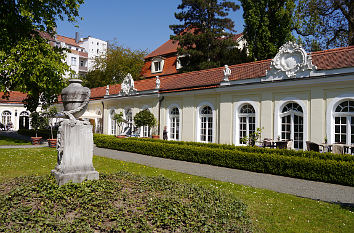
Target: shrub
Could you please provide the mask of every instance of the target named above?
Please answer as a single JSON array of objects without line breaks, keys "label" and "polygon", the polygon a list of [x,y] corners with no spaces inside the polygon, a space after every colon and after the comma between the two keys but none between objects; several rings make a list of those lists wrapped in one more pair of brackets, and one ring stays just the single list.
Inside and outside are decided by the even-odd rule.
[{"label": "shrub", "polygon": [[100,147],[137,153],[153,156],[200,163],[245,170],[279,175],[319,181],[354,186],[354,163],[351,161],[340,161],[332,159],[321,159],[316,157],[292,156],[277,154],[253,152],[248,152],[236,149],[232,150],[228,149],[220,148],[213,144],[214,148],[207,146],[208,144],[199,145],[191,145],[185,142],[177,143],[166,143],[162,141],[155,141],[131,139],[118,139],[112,136],[95,134],[94,137],[95,144]]},{"label": "shrub", "polygon": [[[40,129],[37,131],[37,135],[42,138],[47,139],[51,138],[51,131],[48,129]],[[22,129],[18,130],[18,132],[19,134],[32,137],[36,136],[36,133],[34,129]],[[53,137],[56,138],[57,138],[57,130],[53,130]]]}]

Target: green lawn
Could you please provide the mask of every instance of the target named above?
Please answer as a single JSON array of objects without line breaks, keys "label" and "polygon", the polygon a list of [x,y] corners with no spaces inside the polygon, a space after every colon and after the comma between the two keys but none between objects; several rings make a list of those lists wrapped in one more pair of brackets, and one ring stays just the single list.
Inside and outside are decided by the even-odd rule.
[{"label": "green lawn", "polygon": [[32,142],[28,142],[24,140],[17,139],[1,136],[0,137],[0,146],[3,145],[30,145],[31,143]]},{"label": "green lawn", "polygon": [[[223,182],[166,170],[153,168],[142,165],[94,156],[94,167],[101,173],[114,173],[118,171],[125,171],[146,176],[163,176],[175,181],[181,181],[204,186],[213,189],[221,190],[230,193],[248,205],[248,211],[257,232],[353,232],[354,226],[354,210],[347,207],[343,207],[339,205],[297,197],[292,195],[276,193],[276,192]],[[12,177],[32,175],[41,175],[48,174],[54,167],[56,163],[56,153],[55,149],[47,148],[38,148],[34,149],[0,149],[0,182]]]}]

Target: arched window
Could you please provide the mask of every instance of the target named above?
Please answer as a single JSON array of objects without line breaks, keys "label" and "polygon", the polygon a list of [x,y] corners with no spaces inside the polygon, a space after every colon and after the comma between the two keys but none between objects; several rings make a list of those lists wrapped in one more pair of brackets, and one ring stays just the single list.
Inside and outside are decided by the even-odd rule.
[{"label": "arched window", "polygon": [[213,140],[213,112],[211,107],[209,106],[204,106],[200,111],[200,141],[203,142],[212,142]]},{"label": "arched window", "polygon": [[29,129],[29,116],[30,114],[28,112],[24,111],[20,113],[19,120],[19,129]]},{"label": "arched window", "polygon": [[10,124],[12,123],[11,118],[11,112],[9,111],[3,111],[2,114],[2,119],[1,117],[2,121],[1,121],[6,127],[10,122]]},{"label": "arched window", "polygon": [[170,116],[170,135],[169,139],[174,140],[179,140],[180,137],[179,132],[180,121],[179,110],[177,107],[173,107],[170,111],[169,118]]},{"label": "arched window", "polygon": [[133,123],[132,110],[129,108],[124,111],[124,116],[126,121],[125,126],[123,131],[123,135],[131,135],[133,131]]},{"label": "arched window", "polygon": [[335,109],[334,117],[335,123],[335,128],[334,135],[335,143],[340,143],[349,144],[354,143],[354,101],[350,100],[348,100],[341,102]]},{"label": "arched window", "polygon": [[249,135],[255,132],[255,111],[252,105],[248,104],[244,104],[240,109],[239,114],[239,131],[240,129],[239,135],[240,139],[239,137],[240,144],[245,144],[242,139],[246,137],[249,137]]},{"label": "arched window", "polygon": [[280,116],[281,116],[281,139],[284,140],[293,140],[294,145],[293,143],[295,149],[303,149],[304,129],[303,124],[304,126],[303,119],[303,112],[302,107],[298,104],[294,102],[290,103],[286,104],[282,109]]},{"label": "arched window", "polygon": [[[98,117],[100,118],[95,118],[95,133],[102,133],[102,117]],[[100,110],[96,111],[96,114],[100,116],[102,115]]]},{"label": "arched window", "polygon": [[117,131],[116,132],[117,128],[117,125],[115,120],[114,119],[115,111],[113,110],[112,109],[110,114],[111,122],[111,135],[116,135]]}]

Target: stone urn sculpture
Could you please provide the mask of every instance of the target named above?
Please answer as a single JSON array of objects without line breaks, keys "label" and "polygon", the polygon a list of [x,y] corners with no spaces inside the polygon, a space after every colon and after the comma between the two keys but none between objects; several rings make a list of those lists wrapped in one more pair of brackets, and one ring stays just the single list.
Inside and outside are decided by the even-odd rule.
[{"label": "stone urn sculpture", "polygon": [[64,108],[63,112],[69,119],[73,119],[78,118],[83,115],[87,108],[90,96],[90,89],[81,85],[82,81],[83,80],[77,79],[69,79],[70,85],[62,90],[61,96]]},{"label": "stone urn sculpture", "polygon": [[52,172],[54,174],[59,185],[61,185],[71,181],[74,183],[80,183],[86,179],[93,180],[100,178],[98,172],[94,169],[92,161],[93,155],[93,139],[92,126],[89,121],[79,120],[78,118],[83,115],[87,108],[90,96],[90,89],[81,85],[82,80],[76,79],[71,79],[68,87],[64,88],[61,95],[64,109],[59,115],[64,118],[60,123],[57,138],[57,149],[58,153],[57,160],[57,164],[55,168]]}]

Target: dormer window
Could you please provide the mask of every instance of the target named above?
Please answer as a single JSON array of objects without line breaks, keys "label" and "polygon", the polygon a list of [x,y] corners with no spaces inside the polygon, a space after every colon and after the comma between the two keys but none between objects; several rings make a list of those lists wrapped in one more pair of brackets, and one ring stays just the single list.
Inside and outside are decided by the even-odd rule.
[{"label": "dormer window", "polygon": [[182,68],[181,58],[185,57],[187,55],[180,55],[178,56],[177,57],[176,64],[176,68],[177,70]]},{"label": "dormer window", "polygon": [[157,57],[153,59],[152,62],[151,69],[151,73],[153,73],[162,72],[164,64],[164,60],[161,57]]}]

